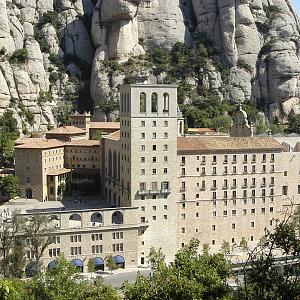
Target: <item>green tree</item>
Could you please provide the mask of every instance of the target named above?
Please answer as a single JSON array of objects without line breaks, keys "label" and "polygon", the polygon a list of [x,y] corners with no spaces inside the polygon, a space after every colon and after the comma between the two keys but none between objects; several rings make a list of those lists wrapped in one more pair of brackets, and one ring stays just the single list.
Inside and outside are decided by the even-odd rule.
[{"label": "green tree", "polygon": [[24,236],[27,240],[30,248],[33,254],[34,258],[32,262],[33,270],[39,273],[41,266],[41,258],[46,248],[52,243],[54,238],[53,233],[54,228],[50,222],[47,215],[37,214],[33,214],[30,218],[25,227],[23,232]]},{"label": "green tree", "polygon": [[118,267],[115,261],[113,256],[112,255],[108,255],[106,258],[106,266],[110,271],[112,275],[113,270],[114,270],[118,269]]},{"label": "green tree", "polygon": [[[288,216],[282,221],[277,223],[273,231],[267,231],[264,237],[256,248],[249,253],[248,259],[243,269],[244,277],[244,284],[239,293],[239,299],[254,300],[254,299],[267,300],[286,300],[284,299],[294,300],[299,299],[300,285],[299,277],[300,275],[299,268],[300,260],[299,256],[300,250],[300,243],[298,233],[298,229],[292,217]],[[280,252],[281,262],[276,258]]]},{"label": "green tree", "polygon": [[287,132],[290,133],[299,133],[300,135],[300,114],[291,114],[288,118],[288,125]]},{"label": "green tree", "polygon": [[22,49],[18,49],[14,51],[9,60],[12,63],[27,63],[29,58],[28,51],[27,49],[23,48]]},{"label": "green tree", "polygon": [[107,120],[111,119],[110,118],[110,114],[116,110],[119,106],[117,102],[116,102],[112,99],[104,99],[99,105],[99,107],[104,114],[105,114]]},{"label": "green tree", "polygon": [[0,250],[1,264],[0,273],[6,277],[21,277],[25,263],[25,255],[24,257],[25,249],[25,242],[23,237],[19,234],[23,229],[26,223],[25,218],[17,212],[15,212],[10,219],[1,220],[0,241]]},{"label": "green tree", "polygon": [[230,245],[228,241],[223,240],[221,247],[221,252],[225,255],[229,254],[230,252]]},{"label": "green tree", "polygon": [[240,245],[239,245],[242,249],[244,252],[248,251],[249,248],[247,240],[246,241],[245,237],[242,237],[241,242],[240,240]]},{"label": "green tree", "polygon": [[18,177],[12,175],[8,175],[0,179],[0,190],[2,194],[2,195],[7,196],[11,199],[17,196],[20,196],[19,179]]},{"label": "green tree", "polygon": [[102,135],[101,130],[97,130],[93,133],[92,138],[92,140],[101,140]]},{"label": "green tree", "polygon": [[180,300],[205,299],[209,300],[218,299],[230,299],[230,289],[226,282],[230,274],[231,266],[225,258],[223,254],[210,254],[206,252],[201,255],[198,253],[199,241],[193,240],[177,253],[173,265],[168,265],[161,260],[161,254],[154,254],[154,249],[152,252],[152,257],[157,257],[158,261],[152,264],[156,268],[153,275],[147,278],[139,274],[134,284],[125,283],[122,288],[124,295],[124,299],[129,300],[138,299],[149,300],[158,299],[163,300],[176,299]]},{"label": "green tree", "polygon": [[93,273],[91,272],[95,272],[96,268],[94,259],[92,258],[90,258],[87,265],[88,267],[88,272]]},{"label": "green tree", "polygon": [[0,153],[1,157],[0,158],[1,160],[0,165],[3,167],[13,167],[14,163],[14,142],[19,136],[20,135],[17,127],[17,122],[15,118],[13,116],[13,112],[11,111],[5,111],[2,117],[0,117]]}]

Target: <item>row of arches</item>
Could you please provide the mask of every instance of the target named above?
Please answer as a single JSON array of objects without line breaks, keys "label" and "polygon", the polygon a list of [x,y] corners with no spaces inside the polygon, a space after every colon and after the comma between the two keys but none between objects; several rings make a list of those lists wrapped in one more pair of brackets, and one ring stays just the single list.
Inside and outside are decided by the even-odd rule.
[{"label": "row of arches", "polygon": [[[99,257],[95,257],[93,258],[95,267],[95,271],[104,271],[105,266],[105,262],[103,258]],[[74,265],[80,272],[83,272],[84,266],[83,260],[76,258],[69,262]],[[118,268],[125,268],[125,261],[124,257],[120,255],[116,255],[115,257],[114,255],[114,260]],[[57,260],[53,260],[48,263],[48,267],[49,269],[53,269],[57,268]]]},{"label": "row of arches", "polygon": [[[82,227],[82,218],[80,214],[79,213],[75,213],[70,215],[69,220],[69,227],[73,228],[77,228]],[[90,217],[91,226],[100,226],[102,225],[104,220],[103,215],[99,212],[94,212]],[[111,219],[111,224],[123,224],[124,220],[124,217],[122,212],[120,211],[116,211],[112,214]],[[54,223],[56,227],[59,227],[60,220],[59,216],[55,215],[52,215],[48,218]]]},{"label": "row of arches", "polygon": [[[151,112],[153,113],[157,113],[158,111],[158,96],[155,92],[151,94]],[[145,93],[143,92],[141,93],[140,94],[140,113],[146,113],[147,107],[147,97]],[[164,113],[169,112],[169,95],[168,93],[164,93],[163,96],[163,111]]]}]

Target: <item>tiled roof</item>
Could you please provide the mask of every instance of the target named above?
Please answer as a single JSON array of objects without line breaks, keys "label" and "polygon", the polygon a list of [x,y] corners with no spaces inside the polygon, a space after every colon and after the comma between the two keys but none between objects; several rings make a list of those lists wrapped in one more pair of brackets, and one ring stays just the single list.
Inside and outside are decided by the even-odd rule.
[{"label": "tiled roof", "polygon": [[35,141],[46,140],[45,138],[37,138],[27,137],[23,137],[21,138],[17,138],[19,139],[15,140],[15,145],[21,145],[23,144],[35,142]]},{"label": "tiled roof", "polygon": [[100,141],[98,140],[74,140],[69,142],[68,143],[67,141],[66,146],[86,146],[84,147],[98,146],[100,145]]},{"label": "tiled roof", "polygon": [[16,149],[44,149],[53,148],[62,147],[66,144],[58,140],[54,139],[45,140],[47,139],[39,139],[33,138],[31,142],[31,139],[26,143],[19,145],[15,146]]},{"label": "tiled roof", "polygon": [[120,140],[120,130],[117,131],[112,133],[106,136],[103,137],[105,138],[114,140],[118,141],[116,140]]},{"label": "tiled roof", "polygon": [[60,175],[68,173],[72,172],[71,171],[71,169],[64,168],[60,168],[62,169],[54,170],[50,171],[47,175],[54,176]]},{"label": "tiled roof", "polygon": [[120,129],[120,123],[118,122],[91,122],[90,124],[90,128],[97,129],[116,129],[116,130]]},{"label": "tiled roof", "polygon": [[59,134],[63,135],[78,134],[85,134],[86,132],[84,130],[74,126],[62,126],[64,127],[59,127],[51,130],[45,133],[48,135],[49,134]]},{"label": "tiled roof", "polygon": [[244,138],[240,137],[216,137],[209,136],[205,137],[179,137],[177,140],[177,150],[182,152],[187,151],[211,152],[216,151],[239,151],[244,150],[248,151],[255,150],[281,150],[282,146],[274,139],[270,137],[248,137]]}]

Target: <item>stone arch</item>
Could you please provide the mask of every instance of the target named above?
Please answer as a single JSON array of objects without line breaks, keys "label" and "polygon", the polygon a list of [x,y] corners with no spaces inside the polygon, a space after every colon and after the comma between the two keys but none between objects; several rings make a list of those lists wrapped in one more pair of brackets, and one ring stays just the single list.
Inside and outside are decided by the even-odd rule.
[{"label": "stone arch", "polygon": [[123,224],[123,213],[120,211],[115,211],[112,215],[112,224]]},{"label": "stone arch", "polygon": [[113,173],[112,177],[115,179],[117,179],[117,155],[115,150],[113,153]]},{"label": "stone arch", "polygon": [[111,176],[112,176],[112,154],[111,150],[109,150],[108,159],[108,175]]},{"label": "stone arch", "polygon": [[74,228],[78,228],[82,226],[82,222],[81,215],[77,213],[73,213],[75,214],[70,215],[69,220],[69,227]]},{"label": "stone arch", "polygon": [[169,112],[169,95],[168,93],[164,93],[163,96],[163,112]]},{"label": "stone arch", "polygon": [[157,93],[152,93],[151,98],[151,112],[157,112],[158,110],[158,97]]},{"label": "stone arch", "polygon": [[146,95],[143,91],[141,94],[140,92],[140,113],[145,113],[146,111]]},{"label": "stone arch", "polygon": [[91,216],[91,225],[94,226],[99,226],[103,224],[103,218],[102,214],[98,212],[94,212]]}]

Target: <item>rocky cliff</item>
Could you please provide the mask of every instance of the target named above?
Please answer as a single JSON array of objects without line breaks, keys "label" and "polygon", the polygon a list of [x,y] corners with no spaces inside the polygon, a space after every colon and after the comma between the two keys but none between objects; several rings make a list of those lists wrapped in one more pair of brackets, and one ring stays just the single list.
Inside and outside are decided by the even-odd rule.
[{"label": "rocky cliff", "polygon": [[[270,119],[277,117],[284,122],[290,111],[300,113],[300,22],[288,0],[99,0],[0,0],[0,113],[9,108],[13,110],[21,128],[25,131],[29,129],[44,129],[73,107],[75,102],[80,109],[89,109],[95,105],[118,96],[118,86],[124,82],[142,81],[149,77],[158,81],[167,76],[148,61],[148,54],[159,48],[170,50],[178,41],[193,46],[195,42],[195,34],[200,33],[206,37],[206,46],[214,53],[214,57],[208,57],[204,68],[200,68],[201,76],[189,76],[183,79],[191,89],[197,85],[202,85],[221,98],[232,101],[255,101],[258,106]],[[226,69],[226,79],[216,63]],[[183,100],[189,102],[189,94]],[[26,52],[17,51],[24,48]]]}]

